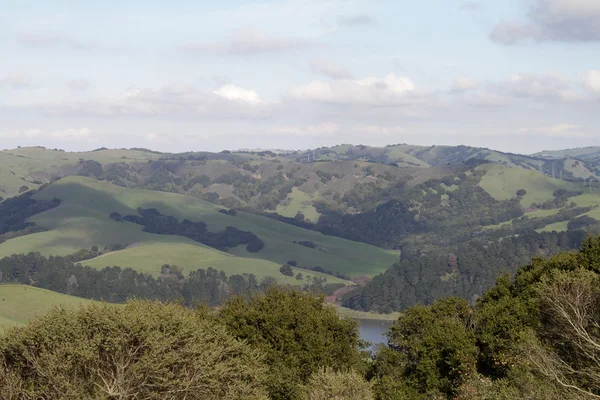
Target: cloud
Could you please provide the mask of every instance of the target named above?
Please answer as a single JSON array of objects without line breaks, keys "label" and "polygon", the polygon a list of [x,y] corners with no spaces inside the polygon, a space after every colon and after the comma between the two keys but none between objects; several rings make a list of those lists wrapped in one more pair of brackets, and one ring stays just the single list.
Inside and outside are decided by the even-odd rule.
[{"label": "cloud", "polygon": [[408,78],[389,73],[382,78],[372,77],[361,79],[344,79],[325,82],[317,80],[312,82],[307,85],[293,88],[288,93],[288,97],[295,100],[336,104],[356,104],[377,106],[411,104],[420,101],[424,94],[417,89],[414,83]]},{"label": "cloud", "polygon": [[69,140],[76,140],[87,139],[92,135],[93,131],[89,128],[71,128],[53,132],[51,136],[58,139]]},{"label": "cloud", "polygon": [[325,60],[313,60],[311,63],[311,69],[315,72],[322,74],[332,79],[349,79],[353,76],[342,66],[333,62]]},{"label": "cloud", "polygon": [[0,137],[6,139],[17,139],[24,138],[31,139],[39,137],[43,132],[42,130],[35,128],[28,128],[30,129],[18,130],[4,131],[0,131]]},{"label": "cloud", "polygon": [[98,47],[97,45],[90,43],[86,43],[66,34],[50,32],[24,32],[17,35],[17,42],[23,46],[35,48],[45,48],[66,47],[75,50],[89,50]]},{"label": "cloud", "polygon": [[271,36],[260,30],[256,29],[242,29],[234,32],[228,40],[222,42],[204,43],[190,43],[180,46],[182,50],[192,53],[207,53],[237,55],[250,55],[264,53],[279,53],[293,50],[304,49],[312,46],[311,42],[305,39],[292,37],[279,38]]},{"label": "cloud", "polygon": [[338,17],[337,21],[340,26],[348,26],[367,25],[371,25],[376,22],[375,18],[367,14],[355,14],[353,15],[347,15]]},{"label": "cloud", "polygon": [[512,74],[508,80],[499,83],[499,88],[502,93],[519,98],[527,98],[537,100],[557,100],[570,101],[582,98],[575,90],[573,86],[569,80],[559,75],[523,74]]},{"label": "cloud", "polygon": [[77,79],[71,79],[66,82],[66,85],[69,90],[76,92],[80,92],[85,91],[89,88],[90,84],[90,82],[86,79],[81,78]]},{"label": "cloud", "polygon": [[0,88],[7,87],[13,89],[29,89],[33,87],[33,81],[32,77],[28,74],[19,72],[15,72],[8,75],[4,77],[0,77]]},{"label": "cloud", "polygon": [[271,134],[281,135],[285,135],[301,137],[311,137],[328,136],[335,135],[341,133],[338,123],[328,122],[300,127],[296,126],[279,126],[271,129]]},{"label": "cloud", "polygon": [[477,81],[473,79],[466,76],[458,76],[453,82],[451,88],[451,93],[462,93],[476,89],[479,85]]},{"label": "cloud", "polygon": [[585,87],[589,90],[597,94],[600,94],[600,70],[591,70],[583,74],[583,79]]},{"label": "cloud", "polygon": [[582,130],[581,126],[568,123],[561,123],[552,126],[537,128],[522,128],[518,130],[518,134],[530,134],[541,135],[549,137],[558,138],[583,138],[591,136],[586,132]]},{"label": "cloud", "polygon": [[513,45],[528,40],[539,42],[549,41],[566,42],[585,42],[600,41],[600,3],[596,0],[530,0],[530,5],[526,14],[526,20],[503,22],[495,26],[490,35],[491,40],[506,45]]},{"label": "cloud", "polygon": [[194,86],[180,83],[174,83],[157,88],[142,88],[132,87],[120,96],[102,99],[68,100],[15,106],[3,108],[18,111],[29,110],[51,115],[55,115],[84,117],[88,116],[103,117],[160,117],[178,119],[245,119],[264,118],[270,114],[273,105],[261,102],[255,92],[230,85],[225,86],[214,92],[203,91]]},{"label": "cloud", "polygon": [[251,104],[259,104],[261,101],[258,95],[255,91],[246,89],[230,84],[228,84],[213,92],[215,94],[221,97],[229,100],[240,101],[245,102]]},{"label": "cloud", "polygon": [[404,132],[404,129],[396,126],[391,127],[387,127],[375,125],[360,125],[352,128],[352,131],[357,134],[373,136],[388,136]]}]

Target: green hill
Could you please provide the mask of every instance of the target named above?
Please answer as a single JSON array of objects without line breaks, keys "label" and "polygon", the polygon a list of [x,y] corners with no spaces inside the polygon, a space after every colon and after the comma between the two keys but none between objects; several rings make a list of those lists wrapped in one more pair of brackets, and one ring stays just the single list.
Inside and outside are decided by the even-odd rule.
[{"label": "green hill", "polygon": [[[317,266],[351,276],[374,275],[383,271],[398,259],[398,253],[304,229],[253,214],[238,212],[236,217],[217,212],[223,207],[192,197],[178,194],[125,188],[92,179],[80,177],[68,177],[56,182],[33,196],[38,199],[51,199],[55,197],[62,200],[61,205],[46,212],[33,216],[30,220],[48,231],[12,239],[0,245],[0,256],[35,251],[45,255],[68,255],[80,249],[97,246],[101,249],[112,244],[128,245],[132,248],[88,262],[95,266],[112,265],[128,266],[128,261],[147,272],[159,273],[161,263],[179,264],[187,270],[192,267],[203,268],[220,266],[229,274],[244,270],[243,264],[247,264],[246,272],[261,276],[270,275],[281,278],[278,267],[289,260],[295,260],[301,266],[313,267]],[[252,232],[264,241],[265,247],[260,252],[250,253],[242,246],[232,249],[226,254],[180,236],[160,235],[143,232],[141,226],[127,222],[117,222],[110,219],[109,214],[114,211],[124,215],[136,214],[137,207],[158,209],[162,214],[173,216],[180,220],[187,219],[205,222],[210,232],[223,231],[228,225]],[[175,244],[182,250],[175,263],[164,249]],[[150,245],[147,259],[140,258],[140,251],[135,246]],[[310,248],[293,242],[313,242],[317,248]],[[155,254],[162,252],[166,256],[158,259]]]},{"label": "green hill", "polygon": [[79,169],[80,160],[93,160],[103,164],[116,163],[146,162],[150,160],[158,159],[161,155],[151,152],[137,150],[115,149],[110,149],[86,152],[67,152],[36,147],[25,147],[21,148],[0,151],[0,196],[5,197],[15,196],[24,185],[29,189],[37,189],[42,183],[46,183],[58,177],[76,174]]},{"label": "green hill", "polygon": [[92,301],[30,286],[6,284],[0,286],[0,329],[25,324],[31,319],[36,316],[46,312],[56,306],[74,307],[91,303]]}]

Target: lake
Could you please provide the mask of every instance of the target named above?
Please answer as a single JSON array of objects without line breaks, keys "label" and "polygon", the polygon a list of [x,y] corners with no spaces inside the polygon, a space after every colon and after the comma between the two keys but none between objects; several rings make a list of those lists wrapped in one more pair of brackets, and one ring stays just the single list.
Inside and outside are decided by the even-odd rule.
[{"label": "lake", "polygon": [[387,342],[386,338],[384,335],[391,326],[394,321],[376,320],[357,320],[360,324],[359,330],[361,339],[365,340],[371,343],[373,346],[378,344]]}]

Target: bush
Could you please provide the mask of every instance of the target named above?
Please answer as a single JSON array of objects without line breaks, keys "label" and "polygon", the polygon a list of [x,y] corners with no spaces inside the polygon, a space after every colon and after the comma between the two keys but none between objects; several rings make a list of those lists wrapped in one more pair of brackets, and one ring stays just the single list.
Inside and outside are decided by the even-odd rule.
[{"label": "bush", "polygon": [[263,386],[265,370],[260,353],[228,335],[225,329],[199,312],[190,310],[178,305],[136,301],[123,306],[109,305],[94,305],[71,311],[56,309],[42,317],[35,319],[26,327],[13,329],[0,339],[0,383],[2,398],[29,399],[165,399],[248,399],[264,398]]},{"label": "bush", "polygon": [[259,349],[265,356],[270,369],[267,375],[269,395],[272,400],[284,399],[288,400],[301,399],[303,385],[307,384],[311,375],[324,366],[341,370],[362,367],[361,355],[358,349],[360,342],[357,322],[341,318],[332,306],[324,304],[323,297],[315,297],[310,294],[276,287],[272,287],[263,295],[253,297],[249,300],[239,297],[229,300],[219,314],[230,332],[236,337]]},{"label": "bush", "polygon": [[291,277],[292,276],[294,276],[294,273],[290,265],[284,264],[286,265],[281,266],[279,270],[283,275]]},{"label": "bush", "polygon": [[317,371],[312,375],[304,389],[303,400],[329,400],[333,399],[346,400],[370,400],[374,398],[371,392],[370,384],[359,374],[353,371],[347,372],[338,372],[322,368]]}]

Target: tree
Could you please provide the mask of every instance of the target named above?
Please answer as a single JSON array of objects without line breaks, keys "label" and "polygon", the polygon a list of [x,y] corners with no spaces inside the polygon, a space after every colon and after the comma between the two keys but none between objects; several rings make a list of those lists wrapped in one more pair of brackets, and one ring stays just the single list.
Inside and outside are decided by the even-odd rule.
[{"label": "tree", "polygon": [[397,319],[388,334],[388,345],[380,351],[376,359],[375,374],[378,378],[376,389],[382,398],[406,398],[431,398],[442,395],[452,398],[464,380],[476,371],[476,364],[478,352],[475,335],[472,329],[472,311],[465,299],[454,298],[446,298],[437,301],[430,306],[416,306],[409,309]]},{"label": "tree", "polygon": [[229,335],[224,328],[201,313],[173,304],[136,301],[123,306],[109,305],[93,305],[75,310],[55,309],[46,315],[38,318],[25,327],[13,329],[0,339],[0,386],[4,397],[8,392],[16,394],[13,398],[80,399],[164,399],[255,399],[264,398],[265,367],[260,353]]},{"label": "tree", "polygon": [[302,400],[329,400],[333,399],[348,400],[372,400],[373,396],[369,383],[359,374],[354,371],[345,372],[335,371],[330,369],[322,368],[311,375],[308,384],[303,388],[303,392]]},{"label": "tree", "polygon": [[524,189],[519,189],[516,193],[516,194],[518,197],[522,197],[526,195],[527,193],[528,192]]},{"label": "tree", "polygon": [[292,269],[288,264],[284,264],[279,269],[282,274],[286,276],[294,276],[294,273]]},{"label": "tree", "polygon": [[302,273],[299,272],[296,276],[296,280],[303,280],[303,276]]},{"label": "tree", "polygon": [[560,386],[567,394],[584,396],[588,398],[599,398],[600,377],[600,278],[596,273],[583,269],[572,271],[555,271],[543,280],[537,289],[542,319],[541,326],[535,336],[531,330],[526,344],[523,348],[532,364],[545,376]]},{"label": "tree", "polygon": [[20,194],[25,192],[29,190],[29,187],[24,185],[19,188],[19,192]]},{"label": "tree", "polygon": [[272,287],[263,295],[257,295],[248,300],[238,297],[229,300],[221,310],[219,314],[229,331],[237,338],[245,341],[265,354],[269,371],[267,375],[270,399],[300,399],[302,394],[302,386],[308,382],[312,374],[322,367],[338,369],[362,368],[361,354],[358,348],[360,343],[358,324],[353,321],[341,318],[333,307],[324,303],[324,298],[293,290]]}]

